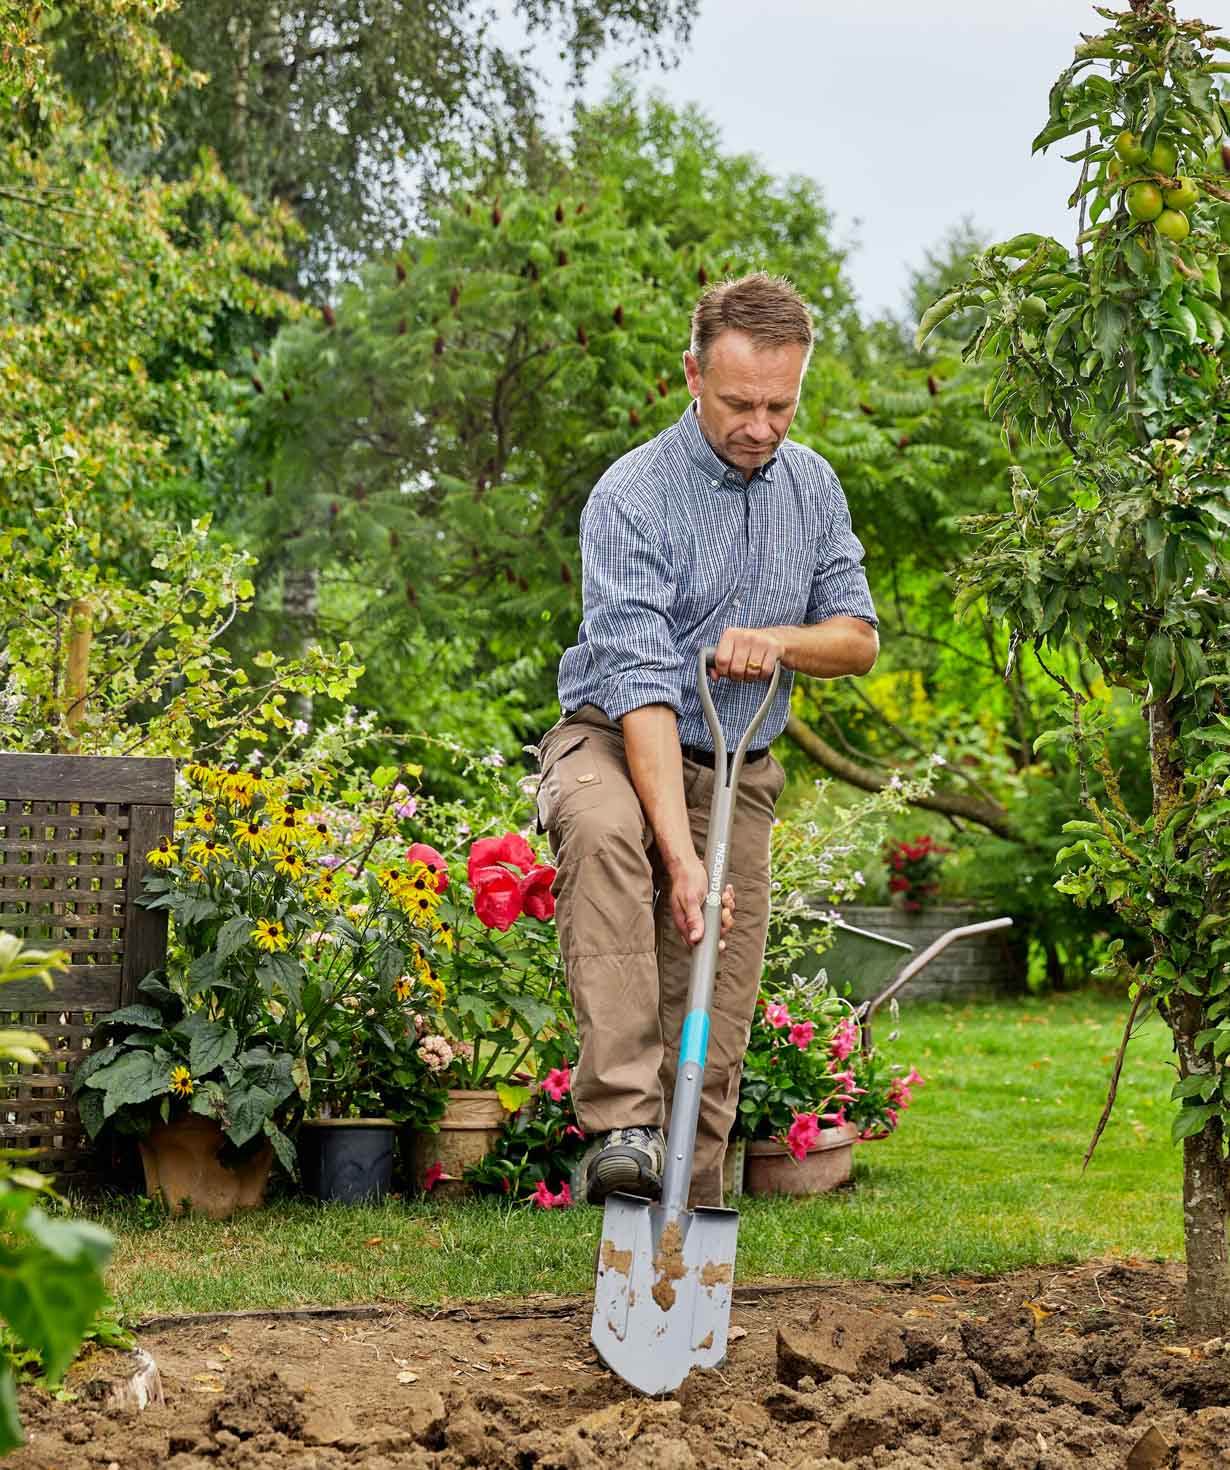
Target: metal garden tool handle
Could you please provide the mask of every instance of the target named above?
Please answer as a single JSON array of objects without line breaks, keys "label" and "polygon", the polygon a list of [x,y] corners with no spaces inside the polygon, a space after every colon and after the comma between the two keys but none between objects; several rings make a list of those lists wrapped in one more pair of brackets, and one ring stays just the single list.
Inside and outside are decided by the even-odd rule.
[{"label": "metal garden tool handle", "polygon": [[698,656],[699,693],[714,744],[714,787],[707,840],[705,864],[709,882],[703,911],[704,933],[693,952],[686,1016],[684,1020],[669,1131],[661,1203],[667,1219],[685,1211],[689,1192],[708,1041],[711,1004],[717,965],[721,920],[721,896],[725,881],[737,786],[749,744],[768,714],[780,681],[780,663],[775,663],[764,698],[737,747],[728,768],[727,749],[723,731],[709,688],[708,671],[715,661],[716,647],[702,647]]}]

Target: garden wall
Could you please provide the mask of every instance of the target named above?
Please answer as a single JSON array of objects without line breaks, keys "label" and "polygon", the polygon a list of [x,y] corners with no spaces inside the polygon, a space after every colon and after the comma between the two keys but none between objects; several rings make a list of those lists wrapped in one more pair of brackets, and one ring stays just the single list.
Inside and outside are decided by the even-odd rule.
[{"label": "garden wall", "polygon": [[[955,940],[923,969],[899,995],[902,1002],[922,1000],[964,1001],[1024,991],[1026,972],[1026,932],[1016,927]],[[896,907],[851,906],[841,908],[841,918],[850,926],[908,944],[917,955],[946,930],[1000,916],[966,908],[937,907],[910,914]],[[820,958],[832,981],[851,981],[854,999],[867,999],[883,986],[875,981],[869,986],[860,985],[861,977],[858,973],[840,974],[840,943],[833,955]],[[890,967],[895,974],[910,956],[901,951],[900,963]]]}]

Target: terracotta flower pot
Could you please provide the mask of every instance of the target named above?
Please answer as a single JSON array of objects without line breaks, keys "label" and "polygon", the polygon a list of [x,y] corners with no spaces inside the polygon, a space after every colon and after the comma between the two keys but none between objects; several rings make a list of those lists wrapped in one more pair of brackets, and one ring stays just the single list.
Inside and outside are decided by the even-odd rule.
[{"label": "terracotta flower pot", "polygon": [[480,1162],[495,1146],[507,1114],[495,1090],[449,1089],[447,1108],[438,1125],[438,1131],[415,1130],[412,1136],[412,1182],[416,1189],[423,1190],[428,1173],[438,1164],[442,1171],[430,1191],[433,1196],[452,1198],[467,1196],[473,1192],[462,1178],[465,1168]]},{"label": "terracotta flower pot", "polygon": [[744,1189],[750,1195],[807,1195],[825,1192],[841,1185],[849,1179],[852,1165],[852,1150],[858,1131],[852,1124],[825,1129],[818,1141],[801,1161],[796,1161],[785,1147],[773,1141],[752,1141],[748,1143]]},{"label": "terracotta flower pot", "polygon": [[268,1142],[233,1165],[225,1165],[216,1157],[226,1139],[219,1124],[211,1119],[191,1114],[153,1128],[148,1138],[139,1143],[147,1194],[151,1199],[161,1195],[172,1215],[182,1214],[185,1204],[195,1212],[214,1219],[227,1219],[238,1209],[261,1207],[264,1203],[264,1194],[274,1157],[272,1147]]}]

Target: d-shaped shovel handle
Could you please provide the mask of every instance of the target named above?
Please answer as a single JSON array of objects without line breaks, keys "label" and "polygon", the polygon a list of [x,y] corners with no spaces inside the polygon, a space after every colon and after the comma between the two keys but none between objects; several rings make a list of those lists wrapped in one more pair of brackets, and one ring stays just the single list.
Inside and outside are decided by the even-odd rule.
[{"label": "d-shaped shovel handle", "polygon": [[681,1038],[663,1181],[662,1204],[668,1218],[685,1210],[692,1176],[694,1150],[708,1042],[711,1007],[720,938],[721,895],[725,880],[737,785],[749,745],[769,712],[780,682],[781,666],[775,662],[765,695],[728,764],[725,736],[709,688],[708,672],[716,658],[716,647],[703,647],[698,656],[698,688],[714,744],[714,785],[705,858],[708,886],[704,910],[704,935],[693,950],[687,1008]]}]

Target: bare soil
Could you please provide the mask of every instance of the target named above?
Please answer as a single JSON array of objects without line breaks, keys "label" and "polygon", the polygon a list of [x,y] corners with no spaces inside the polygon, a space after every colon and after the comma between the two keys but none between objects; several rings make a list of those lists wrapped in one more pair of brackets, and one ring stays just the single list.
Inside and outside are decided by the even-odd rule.
[{"label": "bare soil", "polygon": [[151,1324],[140,1339],[160,1367],[166,1403],[137,1412],[100,1407],[122,1365],[101,1355],[75,1369],[71,1404],[26,1389],[21,1406],[30,1442],[7,1463],[14,1470],[204,1470],[403,1470],[598,1470],[735,1470],[739,1467],[805,1467],[809,1470],[954,1470],[993,1465],[998,1470],[1160,1470],[1230,1466],[1230,1340],[1197,1341],[1175,1324],[1183,1283],[1179,1266],[1128,1260],[984,1279],[762,1286],[737,1290],[729,1359],[722,1369],[692,1376],[677,1394],[659,1401],[642,1398],[601,1369],[588,1343],[590,1301],[557,1297],[421,1311],[389,1307],[370,1317],[234,1317],[211,1323]]}]

